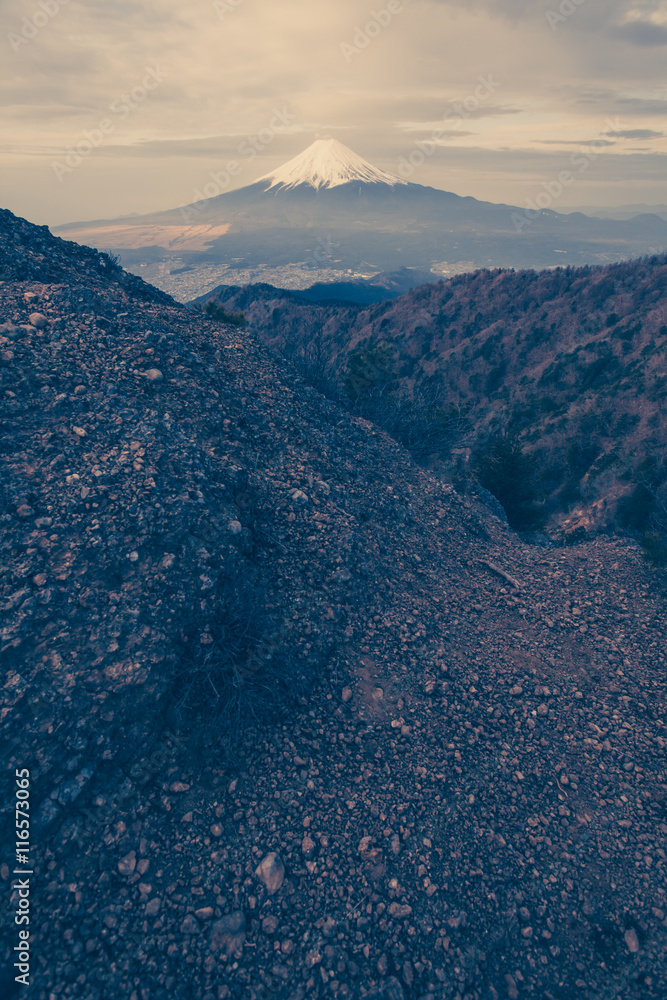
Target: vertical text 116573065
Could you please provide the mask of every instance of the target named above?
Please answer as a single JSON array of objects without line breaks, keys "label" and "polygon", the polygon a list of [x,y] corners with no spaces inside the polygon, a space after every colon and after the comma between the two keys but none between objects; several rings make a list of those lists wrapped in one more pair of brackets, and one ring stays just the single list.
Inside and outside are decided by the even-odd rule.
[{"label": "vertical text 116573065", "polygon": [[25,768],[15,771],[16,787],[15,796],[16,832],[15,861],[13,873],[15,877],[12,883],[12,898],[15,902],[14,922],[18,928],[18,941],[14,946],[14,967],[17,971],[15,981],[28,987],[30,980],[30,878],[33,874],[30,863],[30,771]]}]

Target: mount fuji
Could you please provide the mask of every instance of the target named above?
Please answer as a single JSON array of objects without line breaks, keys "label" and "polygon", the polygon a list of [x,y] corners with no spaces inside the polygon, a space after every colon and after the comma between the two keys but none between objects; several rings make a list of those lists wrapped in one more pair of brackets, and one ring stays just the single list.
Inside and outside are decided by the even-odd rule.
[{"label": "mount fuji", "polygon": [[54,230],[60,237],[118,253],[124,266],[185,302],[218,286],[263,282],[286,288],[306,288],[317,283],[368,281],[402,291],[412,285],[483,267],[545,268],[586,263],[597,264],[664,251],[667,246],[667,221],[649,213],[621,221],[545,210],[527,213],[525,209],[490,203],[410,182],[371,164],[335,138],[319,139],[293,159],[249,185],[174,210],[142,216],[61,226]]},{"label": "mount fuji", "polygon": [[321,139],[316,141],[301,154],[289,161],[277,170],[260,178],[257,183],[261,184],[266,182],[268,186],[265,190],[270,191],[276,188],[283,191],[296,189],[303,185],[317,190],[329,189],[356,182],[367,184],[383,184],[391,187],[408,184],[404,180],[377,168],[356,154],[351,149],[335,139]]}]

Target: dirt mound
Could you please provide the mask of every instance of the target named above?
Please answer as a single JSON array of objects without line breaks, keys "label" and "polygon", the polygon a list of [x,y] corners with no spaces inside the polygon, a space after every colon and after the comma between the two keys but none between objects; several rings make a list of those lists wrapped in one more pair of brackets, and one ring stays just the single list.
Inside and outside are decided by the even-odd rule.
[{"label": "dirt mound", "polygon": [[[63,268],[0,284],[3,749],[9,777],[17,767],[31,769],[32,991],[37,998],[363,998],[584,996],[663,997],[666,989],[664,579],[646,566],[636,545],[611,538],[563,549],[530,547],[488,509],[424,473],[394,441],[311,390],[288,366],[280,367],[248,333],[191,313],[99,266],[86,252],[54,240]],[[4,215],[0,247],[17,276],[30,271],[42,231]],[[4,843],[14,841],[13,780],[5,779]],[[3,944],[17,944],[13,915],[4,907]],[[9,855],[0,873],[9,899],[14,858]]]}]

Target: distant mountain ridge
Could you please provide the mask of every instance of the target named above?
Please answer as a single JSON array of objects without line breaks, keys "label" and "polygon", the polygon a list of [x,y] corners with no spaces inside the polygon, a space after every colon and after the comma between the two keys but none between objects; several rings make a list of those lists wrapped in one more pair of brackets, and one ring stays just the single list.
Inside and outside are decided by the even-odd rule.
[{"label": "distant mountain ridge", "polygon": [[58,227],[59,236],[118,252],[124,265],[185,302],[219,285],[241,285],[253,282],[303,288],[318,282],[355,281],[408,267],[433,275],[433,279],[483,267],[548,268],[565,264],[604,263],[667,250],[667,221],[651,215],[622,221],[591,218],[579,213],[567,215],[548,210],[527,213],[516,207],[492,204],[403,180],[375,167],[336,140],[319,139],[297,157],[248,186],[179,209],[143,216]]},{"label": "distant mountain ridge", "polygon": [[626,220],[640,216],[646,215],[657,216],[667,222],[667,204],[658,204],[654,205],[640,204],[622,205],[614,207],[581,207],[577,210],[585,214],[601,218],[619,220]]},{"label": "distant mountain ridge", "polygon": [[326,282],[318,282],[304,289],[281,289],[267,283],[245,286],[228,286],[222,285],[198,297],[194,301],[201,304],[223,297],[234,295],[247,288],[251,302],[260,289],[266,289],[267,294],[297,301],[305,301],[315,304],[335,304],[363,306],[391,300],[398,297],[411,289],[433,281],[433,276],[425,272],[405,268],[393,273],[382,273],[370,279],[352,281]]}]

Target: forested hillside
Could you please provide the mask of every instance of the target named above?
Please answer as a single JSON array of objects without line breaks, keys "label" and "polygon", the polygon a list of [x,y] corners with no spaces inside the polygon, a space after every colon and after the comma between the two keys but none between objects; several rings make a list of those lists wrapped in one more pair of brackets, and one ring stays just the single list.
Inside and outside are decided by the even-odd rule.
[{"label": "forested hillside", "polygon": [[665,514],[667,419],[667,258],[662,256],[600,268],[570,268],[539,272],[482,271],[415,289],[393,301],[366,308],[307,305],[282,292],[272,296],[266,286],[232,291],[221,299],[227,308],[243,309],[249,326],[273,349],[298,360],[316,384],[325,385],[403,441],[423,463],[438,467],[452,479],[473,475],[511,507],[512,501],[499,477],[515,479],[517,455],[531,456],[520,468],[524,489],[531,490],[530,512],[518,512],[517,527],[533,527],[541,522],[571,533],[612,526],[644,536],[658,533]]}]

